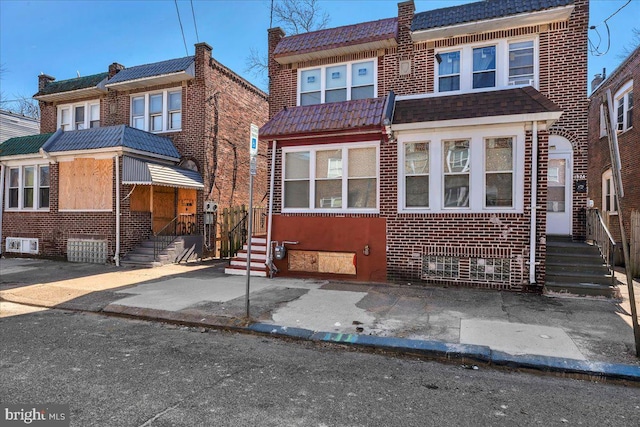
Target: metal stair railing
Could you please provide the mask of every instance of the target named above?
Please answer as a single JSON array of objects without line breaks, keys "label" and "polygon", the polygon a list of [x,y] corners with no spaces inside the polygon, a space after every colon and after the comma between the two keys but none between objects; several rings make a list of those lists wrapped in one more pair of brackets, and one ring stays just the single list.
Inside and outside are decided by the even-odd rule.
[{"label": "metal stair railing", "polygon": [[612,285],[616,285],[616,281],[614,271],[614,261],[616,246],[615,242],[603,219],[601,214],[598,209],[587,209],[587,234],[586,238],[598,247],[600,253],[602,258],[610,272],[612,279]]},{"label": "metal stair railing", "polygon": [[176,239],[177,235],[178,219],[181,217],[177,216],[156,233],[154,233],[154,260],[157,261],[159,253],[166,248]]}]

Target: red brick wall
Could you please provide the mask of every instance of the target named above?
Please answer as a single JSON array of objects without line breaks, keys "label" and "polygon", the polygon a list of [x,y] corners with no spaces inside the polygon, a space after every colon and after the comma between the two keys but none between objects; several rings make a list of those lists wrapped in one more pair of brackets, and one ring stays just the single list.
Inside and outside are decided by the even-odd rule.
[{"label": "red brick wall", "polygon": [[[193,160],[204,178],[205,191],[198,191],[197,212],[202,212],[205,200],[215,200],[221,207],[248,204],[249,180],[249,136],[251,122],[261,127],[268,119],[268,102],[266,94],[212,58],[210,46],[200,42],[196,47],[195,79],[176,84],[147,87],[135,90],[119,91],[111,89],[101,97],[101,126],[130,125],[130,98],[133,94],[182,86],[182,131],[160,134],[171,139],[184,160]],[[109,239],[108,251],[110,259],[115,252],[115,201],[112,212],[57,212],[58,173],[57,163],[51,166],[50,213],[20,212],[5,212],[3,219],[3,236],[29,236],[41,238],[41,254],[50,257],[64,257],[66,253],[66,242],[69,236],[80,235],[104,236]],[[130,212],[129,200],[124,198],[132,188],[124,184],[121,188],[121,255],[125,254],[150,235],[151,217],[149,213]],[[263,198],[267,190],[267,174],[266,143],[260,142],[257,173],[254,179],[254,206],[265,205]],[[54,132],[56,127],[57,104],[41,102],[41,133]],[[87,97],[59,103],[64,104],[86,101]]]},{"label": "red brick wall", "polygon": [[[607,90],[611,91],[612,99],[620,88],[632,79],[635,98],[637,100],[640,86],[640,49],[636,49],[590,97],[589,110],[589,143],[588,193],[589,197],[594,203],[594,207],[603,212],[602,199],[602,174],[611,168],[611,164],[608,141],[606,137],[600,138],[600,106]],[[640,150],[638,146],[640,139],[640,109],[636,100],[633,110],[633,128],[618,134],[618,141],[621,164],[621,173],[624,189],[624,197],[620,199],[624,224],[628,235],[630,228],[630,216],[632,210],[640,211],[640,159]],[[616,242],[621,242],[618,216],[611,216],[609,223],[610,230]],[[614,105],[614,111],[617,115],[617,105]]]},{"label": "red brick wall", "polygon": [[[410,22],[414,2],[405,2],[398,5],[399,34],[397,47],[378,52],[365,52],[289,65],[279,65],[270,56],[270,117],[286,106],[296,106],[297,68],[342,62],[369,57],[378,57],[378,96],[383,96],[391,90],[400,95],[428,93],[434,91],[434,48],[539,33],[540,91],[560,106],[565,113],[550,131],[539,131],[538,152],[538,178],[534,184],[531,179],[532,147],[531,132],[526,132],[525,213],[521,214],[397,214],[397,148],[395,143],[381,143],[381,216],[387,220],[387,269],[389,280],[419,280],[422,251],[428,246],[443,248],[448,247],[468,255],[472,251],[491,253],[491,249],[499,248],[508,252],[511,259],[511,281],[507,284],[476,283],[475,285],[506,289],[522,289],[540,291],[545,275],[545,249],[547,183],[548,139],[550,133],[566,137],[572,143],[574,151],[574,175],[577,179],[586,174],[587,158],[587,106],[586,87],[588,0],[576,0],[575,9],[568,23],[556,23],[542,26],[531,26],[470,36],[457,37],[429,42],[413,43],[408,37],[406,22]],[[529,263],[530,209],[532,191],[537,191],[537,202],[536,223],[537,229],[536,242],[536,285],[529,285]],[[575,194],[573,206],[573,239],[583,239],[585,234],[584,213],[586,206],[586,194]],[[275,211],[279,213],[281,204],[280,173],[282,152],[278,150],[276,160],[276,182],[274,196]],[[280,31],[270,30],[268,51],[272,52],[282,35]],[[411,75],[399,76],[399,60],[411,60]],[[503,238],[506,230],[509,238]]]}]

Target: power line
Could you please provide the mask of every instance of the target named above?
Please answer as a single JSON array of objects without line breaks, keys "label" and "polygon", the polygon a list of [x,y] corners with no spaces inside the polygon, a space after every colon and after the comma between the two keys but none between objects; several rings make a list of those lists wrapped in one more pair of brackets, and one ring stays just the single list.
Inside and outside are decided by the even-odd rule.
[{"label": "power line", "polygon": [[178,7],[177,0],[174,0],[175,5],[178,18],[181,32],[184,44],[186,55],[189,56],[189,53],[187,47],[186,40],[184,34],[183,26],[181,22],[180,15]]},{"label": "power line", "polygon": [[198,31],[197,27],[195,14],[193,4],[193,0],[191,0],[190,3],[191,3],[191,7],[193,19],[197,42],[199,43],[199,38]]},{"label": "power line", "polygon": [[[590,27],[589,30],[594,30],[598,36],[599,40],[597,45],[594,45],[590,39],[588,40],[589,44],[589,50],[592,55],[597,56],[601,56],[605,55],[609,52],[611,45],[611,38],[610,29],[608,25],[608,20],[612,18],[632,2],[629,0],[608,17],[604,19],[602,23]],[[599,50],[602,39],[597,29],[598,26],[602,25],[603,23],[605,27],[607,32],[607,46],[605,52],[600,52]]]}]

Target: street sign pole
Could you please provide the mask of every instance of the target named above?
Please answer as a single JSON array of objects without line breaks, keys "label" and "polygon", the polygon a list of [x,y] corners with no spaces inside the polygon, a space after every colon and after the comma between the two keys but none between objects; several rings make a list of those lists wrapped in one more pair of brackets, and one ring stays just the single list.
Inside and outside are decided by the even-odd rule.
[{"label": "street sign pole", "polygon": [[248,221],[247,244],[247,256],[246,279],[246,294],[245,298],[246,312],[246,316],[247,320],[250,319],[250,296],[251,251],[252,248],[251,241],[253,230],[253,179],[257,172],[258,137],[258,127],[251,123],[250,132],[250,165],[249,188],[249,202]]}]

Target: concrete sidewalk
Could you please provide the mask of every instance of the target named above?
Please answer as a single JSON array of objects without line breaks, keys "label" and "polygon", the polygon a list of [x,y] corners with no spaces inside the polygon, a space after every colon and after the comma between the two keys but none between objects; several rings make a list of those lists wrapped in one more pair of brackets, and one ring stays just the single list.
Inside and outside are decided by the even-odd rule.
[{"label": "concrete sidewalk", "polygon": [[[172,265],[151,269],[125,269],[107,265],[77,264],[44,260],[0,258],[0,317],[24,314],[44,307],[106,313],[209,327],[226,328],[419,354],[435,358],[456,359],[465,364],[484,363],[605,378],[640,381],[640,360],[635,355],[635,347],[628,301],[593,298],[574,298],[560,295],[544,296],[452,287],[448,288],[413,285],[354,284],[317,280],[251,278],[251,322],[245,320],[245,295],[246,277],[224,275],[225,261]],[[640,298],[640,286],[635,294]],[[18,303],[34,307],[28,309]]]}]

